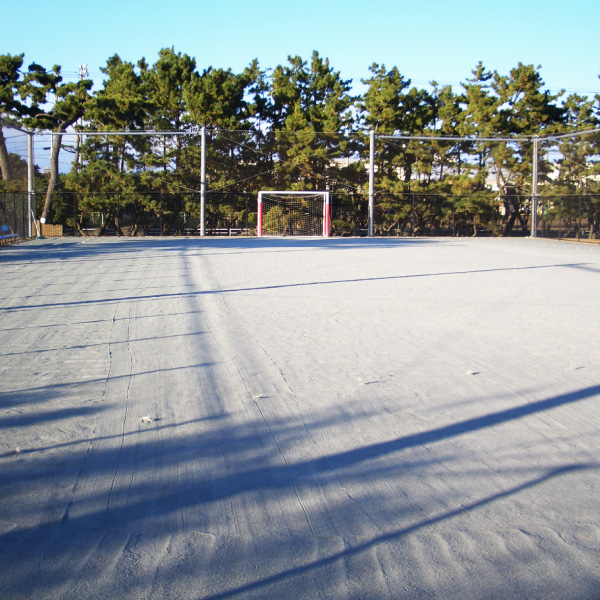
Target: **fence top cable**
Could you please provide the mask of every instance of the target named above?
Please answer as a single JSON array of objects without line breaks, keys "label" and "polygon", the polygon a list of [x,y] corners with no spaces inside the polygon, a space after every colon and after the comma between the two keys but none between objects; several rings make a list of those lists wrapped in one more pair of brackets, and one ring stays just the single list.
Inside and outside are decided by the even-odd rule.
[{"label": "fence top cable", "polygon": [[[586,135],[600,132],[600,128],[561,134],[537,135],[509,137],[448,136],[395,134],[375,134],[376,139],[394,139],[403,140],[434,141],[495,142],[531,142],[536,138],[540,140],[555,140]],[[8,127],[26,133],[33,133],[44,136],[59,136],[72,135],[89,137],[94,136],[186,136],[201,136],[202,128],[182,131],[162,130],[117,130],[113,131],[83,130],[60,132],[48,130],[28,130],[0,119],[0,126]],[[252,133],[254,130],[221,130],[227,132]],[[203,128],[207,131],[219,131],[219,129],[209,128]],[[369,132],[361,132],[367,134]]]},{"label": "fence top cable", "polygon": [[600,133],[600,128],[596,128],[592,129],[583,131],[570,133],[545,136],[542,139],[556,140],[568,138],[581,136],[594,133]]},{"label": "fence top cable", "polygon": [[376,135],[376,138],[381,139],[399,139],[425,141],[434,141],[438,140],[451,141],[467,141],[471,142],[494,141],[506,142],[525,141],[531,141],[533,136],[525,137],[479,137],[467,136],[463,137],[459,136],[424,136],[402,135],[403,134],[395,135]]}]

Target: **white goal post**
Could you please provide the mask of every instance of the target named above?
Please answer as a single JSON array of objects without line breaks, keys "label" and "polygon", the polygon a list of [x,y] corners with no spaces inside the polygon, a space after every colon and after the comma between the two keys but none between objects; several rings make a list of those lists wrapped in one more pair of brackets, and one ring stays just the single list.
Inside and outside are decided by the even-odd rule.
[{"label": "white goal post", "polygon": [[257,236],[316,236],[329,237],[331,224],[329,192],[317,191],[259,191],[258,199]]}]

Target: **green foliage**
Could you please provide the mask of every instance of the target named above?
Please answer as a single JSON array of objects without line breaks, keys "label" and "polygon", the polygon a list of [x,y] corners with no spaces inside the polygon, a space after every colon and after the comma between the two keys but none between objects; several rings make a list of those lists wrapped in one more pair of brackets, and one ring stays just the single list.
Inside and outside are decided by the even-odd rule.
[{"label": "green foliage", "polygon": [[17,153],[8,153],[7,158],[11,175],[10,180],[6,179],[0,180],[0,190],[22,191],[26,190],[25,182],[27,181],[27,170],[28,168],[27,161],[23,160]]},{"label": "green foliage", "polygon": [[19,96],[19,92],[21,80],[21,69],[23,62],[24,54],[14,56],[8,54],[4,55],[0,55],[0,118],[5,121],[18,122],[20,118],[28,112],[28,108],[21,100]]},{"label": "green foliage", "polygon": [[[97,211],[116,218],[123,205],[134,208],[136,223],[153,218],[164,229],[199,216],[197,196],[200,186],[200,128],[205,128],[207,139],[207,177],[212,195],[207,217],[215,227],[250,221],[248,199],[261,189],[328,190],[342,198],[334,227],[341,232],[365,223],[364,196],[367,186],[368,131],[376,132],[376,171],[377,219],[383,232],[424,232],[433,228],[477,229],[499,218],[498,206],[523,212],[530,189],[533,144],[513,141],[493,142],[480,138],[549,136],[600,127],[600,100],[547,92],[538,67],[520,63],[507,74],[488,70],[480,61],[458,90],[432,82],[428,89],[417,88],[396,68],[372,63],[362,96],[353,96],[350,82],[315,50],[308,60],[296,55],[271,70],[262,69],[255,59],[242,72],[210,67],[199,70],[195,59],[172,48],[163,48],[152,65],[143,58],[134,64],[112,55],[102,69],[102,87],[91,94],[91,81],[64,82],[58,65],[48,70],[34,62],[24,69],[24,55],[0,55],[0,119],[18,125],[62,133],[75,127],[83,133],[106,132],[104,136],[86,136],[70,173],[58,181],[59,143],[54,151],[43,214],[49,213],[56,190],[77,194],[77,210]],[[589,198],[577,205],[596,232],[597,204],[592,198],[600,171],[600,136],[596,130],[583,138],[564,138],[552,143],[563,155],[556,169],[546,157],[549,142],[540,144],[539,182],[542,195],[567,194]],[[12,169],[3,139],[0,129],[0,162],[8,174]],[[72,218],[58,199],[54,218]],[[144,130],[155,131],[153,136],[133,135]],[[548,207],[545,214],[549,220],[554,209]],[[412,139],[384,138],[401,135]],[[502,197],[491,190],[492,182]]]},{"label": "green foliage", "polygon": [[350,94],[350,82],[342,79],[340,74],[330,66],[328,59],[322,59],[317,52],[313,52],[310,64],[297,56],[288,58],[288,64],[278,66],[272,74],[270,93],[272,100],[264,114],[271,129],[264,146],[273,159],[277,172],[272,185],[281,189],[307,190],[312,189],[325,189],[330,181],[339,180],[341,175],[335,161],[350,149],[344,138],[352,133],[355,121],[352,108],[355,100]]},{"label": "green foliage", "polygon": [[17,176],[13,169],[12,162],[6,145],[6,141],[2,129],[3,124],[11,125],[18,125],[20,121],[29,111],[27,104],[23,102],[19,95],[22,86],[21,69],[23,62],[24,54],[14,56],[7,54],[0,56],[0,170],[3,180],[7,182]]}]

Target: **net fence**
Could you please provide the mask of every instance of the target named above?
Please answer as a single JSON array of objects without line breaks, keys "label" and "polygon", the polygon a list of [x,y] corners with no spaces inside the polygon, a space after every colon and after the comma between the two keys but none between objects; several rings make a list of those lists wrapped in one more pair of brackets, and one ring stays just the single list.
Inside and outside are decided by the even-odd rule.
[{"label": "net fence", "polygon": [[596,130],[577,135],[568,134],[544,140],[540,144],[540,159],[541,169],[537,207],[537,234],[544,237],[587,239],[600,239],[600,132]]},{"label": "net fence", "polygon": [[[518,196],[499,194],[480,203],[476,210],[472,210],[473,197],[436,194],[427,195],[407,192],[403,194],[376,194],[374,234],[380,236],[530,236],[532,198],[528,195]],[[73,192],[56,192],[55,197],[55,220],[63,224],[62,235],[121,235],[126,236],[175,235],[194,236],[200,234],[200,193],[176,194],[165,193],[150,195],[95,194],[84,198]],[[587,194],[542,196],[538,198],[538,236],[559,239],[597,239],[597,226],[600,209],[600,194]],[[205,229],[208,236],[236,235],[253,236],[257,234],[257,197],[252,193],[207,192],[206,197]],[[368,193],[334,193],[330,195],[331,236],[366,236],[368,232]],[[322,230],[322,217],[303,222],[303,207],[275,209],[265,221],[265,235],[319,235]],[[23,223],[21,231],[26,232],[26,194],[0,193],[1,220],[16,228],[16,223]],[[188,211],[175,209],[180,205],[188,206]]]},{"label": "net fence", "polygon": [[8,227],[10,232],[15,234],[22,239],[29,237],[29,229],[28,204],[29,200],[27,192],[13,191],[0,191],[0,225]]},{"label": "net fence", "polygon": [[0,225],[8,227],[9,232],[15,234],[20,238],[26,238],[29,234],[29,197],[27,185],[28,164],[27,159],[27,134],[17,128],[4,125],[1,129],[0,133],[2,137],[3,151],[2,162],[2,180],[0,180]]},{"label": "net fence", "polygon": [[[49,222],[62,225],[62,235],[199,235],[202,200],[206,235],[257,235],[258,190],[329,191],[331,236],[367,236],[370,216],[369,203],[373,202],[373,234],[380,236],[465,236],[470,235],[531,236],[534,221],[538,237],[598,239],[600,221],[600,199],[599,134],[540,140],[537,191],[533,183],[533,144],[531,139],[495,141],[375,136],[373,197],[369,195],[370,148],[368,134],[318,134],[314,132],[206,131],[205,179],[206,186],[202,195],[201,135],[198,130],[179,135],[149,133],[142,135],[125,134],[79,135],[72,133],[61,138],[60,179],[52,192]],[[314,207],[288,204],[266,211],[264,225],[275,235],[311,235],[322,226],[322,217]],[[1,189],[0,194],[4,219],[27,219],[26,209],[15,209],[18,198],[26,205],[23,185],[19,190]],[[36,212],[39,216],[47,198],[48,168],[43,166],[36,175]],[[47,164],[43,155],[56,142],[56,138],[36,136],[36,163]]]}]

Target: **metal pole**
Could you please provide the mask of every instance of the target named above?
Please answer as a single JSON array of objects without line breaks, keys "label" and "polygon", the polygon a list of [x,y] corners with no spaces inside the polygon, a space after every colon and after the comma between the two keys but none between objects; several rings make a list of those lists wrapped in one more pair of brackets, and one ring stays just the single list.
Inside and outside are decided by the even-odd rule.
[{"label": "metal pole", "polygon": [[28,230],[28,236],[33,239],[34,235],[36,206],[35,197],[35,178],[34,155],[33,131],[26,132],[28,136],[27,147],[28,151],[27,180],[28,202],[28,210],[29,216],[28,221],[29,225]]},{"label": "metal pole", "polygon": [[262,237],[263,216],[262,211],[262,191],[259,191],[258,196],[257,219],[257,237]]},{"label": "metal pole", "polygon": [[370,145],[369,180],[369,197],[368,220],[368,236],[373,238],[374,232],[374,180],[375,158],[375,131],[370,131]]},{"label": "metal pole", "polygon": [[533,142],[533,157],[532,180],[532,204],[531,227],[531,237],[537,237],[537,216],[538,194],[538,145],[539,137],[534,135]]},{"label": "metal pole", "polygon": [[324,200],[323,217],[323,237],[329,237],[330,233],[330,193],[326,191]]},{"label": "metal pole", "polygon": [[201,132],[201,163],[200,200],[200,236],[203,238],[206,234],[205,218],[206,198],[206,138],[205,127],[202,127]]}]

